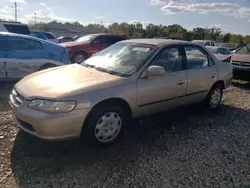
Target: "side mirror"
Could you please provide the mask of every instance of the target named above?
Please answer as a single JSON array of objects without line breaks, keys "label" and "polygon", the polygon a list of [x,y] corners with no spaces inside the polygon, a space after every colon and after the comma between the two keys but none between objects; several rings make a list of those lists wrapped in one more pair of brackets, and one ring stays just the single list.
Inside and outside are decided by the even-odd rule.
[{"label": "side mirror", "polygon": [[165,70],[164,67],[160,66],[152,65],[154,66],[150,66],[145,73],[145,76],[161,76],[165,74]]}]

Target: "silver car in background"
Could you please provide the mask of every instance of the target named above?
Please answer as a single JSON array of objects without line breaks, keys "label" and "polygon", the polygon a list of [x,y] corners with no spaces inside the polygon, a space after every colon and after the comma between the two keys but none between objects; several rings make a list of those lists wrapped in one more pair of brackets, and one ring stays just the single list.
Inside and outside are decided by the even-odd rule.
[{"label": "silver car in background", "polygon": [[103,145],[114,142],[121,134],[125,126],[129,124],[131,118],[138,118],[155,113],[189,104],[202,102],[211,109],[217,109],[221,101],[223,90],[230,85],[232,78],[232,64],[220,62],[211,52],[201,45],[177,40],[153,39],[133,39],[119,42],[97,53],[82,63],[69,65],[50,69],[38,72],[28,76],[23,79],[15,85],[10,96],[10,102],[15,120],[21,129],[30,134],[47,140],[64,139],[79,137],[87,137],[90,142]]}]

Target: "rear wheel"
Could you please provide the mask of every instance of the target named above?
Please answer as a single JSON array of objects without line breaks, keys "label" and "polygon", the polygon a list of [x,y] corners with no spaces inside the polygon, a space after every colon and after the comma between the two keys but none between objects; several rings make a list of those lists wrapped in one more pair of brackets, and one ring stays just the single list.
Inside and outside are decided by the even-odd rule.
[{"label": "rear wheel", "polygon": [[50,68],[56,67],[56,65],[52,64],[46,64],[42,66],[41,66],[39,70],[44,70]]},{"label": "rear wheel", "polygon": [[84,125],[83,136],[87,138],[92,144],[97,145],[108,145],[115,142],[120,136],[123,131],[123,129],[125,125],[125,115],[123,109],[118,106],[114,105],[112,106],[100,106],[93,110],[87,120],[86,124]]},{"label": "rear wheel", "polygon": [[223,93],[223,86],[220,84],[216,84],[211,90],[208,95],[206,100],[206,104],[209,108],[213,110],[213,109],[217,109],[219,106],[220,105]]},{"label": "rear wheel", "polygon": [[72,63],[74,63],[79,64],[83,62],[87,59],[87,55],[83,52],[76,52],[73,57],[72,59]]}]

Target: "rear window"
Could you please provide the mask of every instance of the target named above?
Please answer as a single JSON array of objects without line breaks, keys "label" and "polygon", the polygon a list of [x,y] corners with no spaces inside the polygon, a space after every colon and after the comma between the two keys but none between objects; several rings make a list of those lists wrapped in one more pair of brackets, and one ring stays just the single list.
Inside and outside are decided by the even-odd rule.
[{"label": "rear window", "polygon": [[28,26],[24,25],[16,25],[8,24],[4,24],[4,26],[8,32],[20,34],[24,34],[26,35],[31,34],[30,30],[29,30]]},{"label": "rear window", "polygon": [[30,39],[23,38],[19,37],[8,37],[8,49],[11,50],[41,50],[43,49],[42,44],[38,41]]},{"label": "rear window", "polygon": [[45,33],[46,37],[49,39],[55,39],[55,38],[52,34],[48,33]]}]

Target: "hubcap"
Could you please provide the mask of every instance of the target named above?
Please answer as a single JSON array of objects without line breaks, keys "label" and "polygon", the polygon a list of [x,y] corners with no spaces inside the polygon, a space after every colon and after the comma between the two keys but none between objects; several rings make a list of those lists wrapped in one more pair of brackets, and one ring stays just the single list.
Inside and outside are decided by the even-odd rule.
[{"label": "hubcap", "polygon": [[117,113],[113,112],[109,112],[109,113],[104,114],[97,122],[95,129],[95,136],[98,141],[106,143],[107,142],[109,142],[115,139],[119,133],[121,129],[122,125],[122,122],[120,117]]},{"label": "hubcap", "polygon": [[216,108],[219,104],[221,99],[222,94],[220,88],[219,90],[218,88],[214,90],[210,98],[210,105],[212,108]]},{"label": "hubcap", "polygon": [[80,54],[78,54],[77,56],[76,54],[75,61],[78,65],[79,64],[83,62],[84,60],[85,62],[85,58],[84,55]]}]

